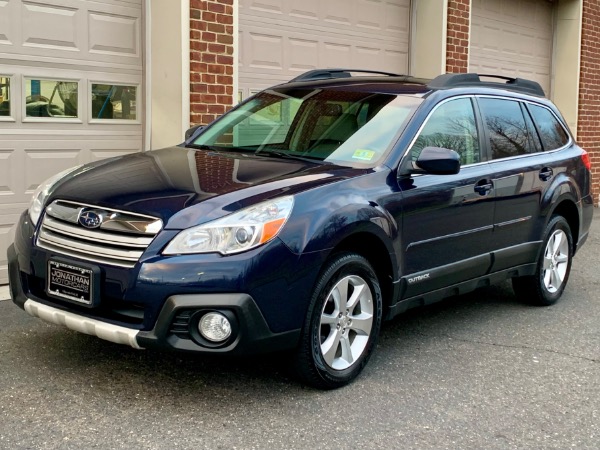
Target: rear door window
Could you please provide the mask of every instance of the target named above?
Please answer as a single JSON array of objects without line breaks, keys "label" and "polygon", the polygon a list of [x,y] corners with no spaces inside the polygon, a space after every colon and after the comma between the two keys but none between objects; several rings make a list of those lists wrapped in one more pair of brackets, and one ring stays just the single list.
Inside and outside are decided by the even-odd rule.
[{"label": "rear door window", "polygon": [[527,125],[520,103],[521,102],[511,100],[490,98],[479,98],[479,104],[488,133],[490,142],[491,154],[492,159],[498,159],[534,153],[539,150],[536,147],[533,132]]},{"label": "rear door window", "polygon": [[543,107],[531,104],[530,103],[529,108],[535,121],[540,134],[540,137],[545,151],[554,150],[563,147],[569,142],[569,138],[564,128],[551,111]]}]

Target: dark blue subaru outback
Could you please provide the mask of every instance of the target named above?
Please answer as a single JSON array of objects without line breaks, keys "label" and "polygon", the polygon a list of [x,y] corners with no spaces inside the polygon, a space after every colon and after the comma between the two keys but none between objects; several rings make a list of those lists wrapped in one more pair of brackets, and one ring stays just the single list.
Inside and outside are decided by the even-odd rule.
[{"label": "dark blue subaru outback", "polygon": [[181,146],[92,163],[63,172],[40,186],[18,226],[14,244],[8,250],[11,295],[14,302],[35,317],[134,348],[161,348],[204,353],[241,354],[270,351],[293,351],[297,374],[307,383],[322,388],[340,387],[358,376],[374,349],[382,321],[409,309],[510,278],[518,295],[532,304],[549,305],[558,300],[566,286],[573,256],[588,236],[593,204],[590,189],[590,158],[575,142],[557,108],[546,97],[538,84],[529,80],[450,73],[430,81],[384,73],[338,69],[311,71],[285,84],[260,92],[205,128],[196,128]]}]

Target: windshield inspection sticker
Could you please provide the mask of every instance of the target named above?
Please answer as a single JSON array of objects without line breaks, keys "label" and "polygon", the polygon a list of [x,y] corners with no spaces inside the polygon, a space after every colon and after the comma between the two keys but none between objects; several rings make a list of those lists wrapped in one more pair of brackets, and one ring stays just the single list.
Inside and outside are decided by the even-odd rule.
[{"label": "windshield inspection sticker", "polygon": [[356,149],[352,157],[353,159],[357,159],[367,161],[371,161],[375,155],[375,152],[371,150],[363,149]]}]

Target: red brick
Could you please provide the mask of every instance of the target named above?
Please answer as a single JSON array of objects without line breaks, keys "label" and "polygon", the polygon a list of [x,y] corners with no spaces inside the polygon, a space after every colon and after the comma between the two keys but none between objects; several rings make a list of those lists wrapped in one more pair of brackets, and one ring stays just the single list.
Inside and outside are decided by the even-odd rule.
[{"label": "red brick", "polygon": [[216,22],[217,20],[217,14],[207,11],[203,11],[202,14],[202,20],[203,20],[207,22]]},{"label": "red brick", "polygon": [[205,42],[216,42],[217,37],[215,33],[209,32],[203,32],[202,35],[202,40]]},{"label": "red brick", "polygon": [[207,92],[207,85],[203,83],[191,83],[190,86],[190,91],[193,93],[200,93]]},{"label": "red brick", "polygon": [[209,64],[208,67],[208,73],[217,74],[221,74],[225,73],[225,67],[221,65],[215,64]]},{"label": "red brick", "polygon": [[231,76],[224,76],[221,75],[217,76],[217,83],[224,85],[233,85],[233,77]]},{"label": "red brick", "polygon": [[206,28],[206,30],[211,32],[218,33],[225,33],[226,31],[226,26],[221,24],[213,23],[207,23]]},{"label": "red brick", "polygon": [[230,35],[220,34],[218,35],[217,36],[217,42],[222,44],[231,45],[233,44],[233,36]]},{"label": "red brick", "polygon": [[220,64],[227,66],[232,66],[233,69],[233,66],[234,60],[232,56],[218,55],[217,56],[216,61],[219,65]]},{"label": "red brick", "polygon": [[218,14],[216,20],[216,22],[223,24],[230,25],[234,24],[233,23],[233,16],[231,15],[222,14]]},{"label": "red brick", "polygon": [[[224,94],[226,90],[225,91],[225,86],[220,84],[214,84],[208,86],[208,92],[212,94]],[[215,102],[211,102],[213,103],[217,103],[216,99]]]},{"label": "red brick", "polygon": [[218,3],[212,2],[208,2],[207,5],[207,10],[212,12],[219,13],[225,13],[225,9],[226,9],[225,5]]},{"label": "red brick", "polygon": [[226,46],[222,44],[215,44],[209,43],[208,46],[208,51],[215,54],[220,54],[225,53],[226,49]]},{"label": "red brick", "polygon": [[214,114],[223,114],[225,111],[225,106],[223,105],[208,105],[208,112]]},{"label": "red brick", "polygon": [[205,52],[207,53],[203,53],[202,56],[201,61],[207,63],[215,63],[216,61],[216,55]]},{"label": "red brick", "polygon": [[206,104],[202,103],[195,103],[191,105],[191,112],[194,113],[206,113],[208,108]]},{"label": "red brick", "polygon": [[205,22],[204,22],[200,20],[191,20],[190,23],[190,28],[193,30],[204,30],[206,26]]},{"label": "red brick", "polygon": [[[201,100],[203,103],[212,104],[216,103],[216,95],[210,94],[205,94],[201,96]],[[206,87],[209,89],[209,92],[212,86],[210,85]]]}]

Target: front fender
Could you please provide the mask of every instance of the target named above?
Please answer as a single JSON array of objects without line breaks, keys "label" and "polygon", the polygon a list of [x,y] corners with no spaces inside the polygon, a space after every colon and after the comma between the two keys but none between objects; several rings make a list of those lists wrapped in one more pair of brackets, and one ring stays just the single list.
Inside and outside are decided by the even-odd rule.
[{"label": "front fender", "polygon": [[398,237],[398,225],[390,215],[373,200],[381,196],[382,191],[387,188],[387,173],[383,171],[337,183],[334,190],[331,186],[310,190],[297,195],[292,215],[279,236],[293,253],[301,254],[321,251],[332,248],[352,234],[363,232],[370,233],[378,237],[385,245],[389,253],[394,253],[392,242]]}]

